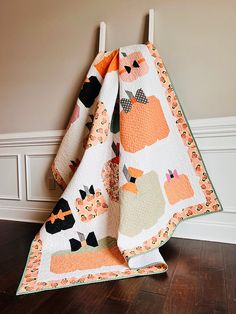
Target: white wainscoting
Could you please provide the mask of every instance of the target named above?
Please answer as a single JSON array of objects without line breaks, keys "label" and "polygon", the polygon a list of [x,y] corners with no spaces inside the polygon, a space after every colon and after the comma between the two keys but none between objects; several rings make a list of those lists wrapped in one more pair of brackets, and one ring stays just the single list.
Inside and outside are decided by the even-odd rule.
[{"label": "white wainscoting", "polygon": [[[52,175],[50,171],[50,167],[64,133],[64,131],[59,130],[57,131],[48,131],[24,133],[0,134],[0,219],[34,222],[43,222],[49,215],[56,201],[60,196],[61,192],[60,188],[53,189]],[[173,236],[187,238],[232,243],[236,243],[236,182],[235,178],[236,170],[236,116],[231,117],[191,120],[189,122],[211,179],[225,211],[197,217],[185,221],[179,224]]]},{"label": "white wainscoting", "polygon": [[2,181],[2,175],[1,174],[0,180],[0,199],[11,200],[20,200],[22,199],[21,190],[21,185],[20,164],[20,160],[21,156],[18,154],[0,154],[0,174],[7,172],[7,176],[4,176],[4,181]]}]

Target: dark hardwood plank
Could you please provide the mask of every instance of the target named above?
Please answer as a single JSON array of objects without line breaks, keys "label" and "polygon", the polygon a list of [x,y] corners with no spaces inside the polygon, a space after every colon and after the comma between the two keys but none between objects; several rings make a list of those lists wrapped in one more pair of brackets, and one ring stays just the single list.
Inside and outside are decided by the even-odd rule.
[{"label": "dark hardwood plank", "polygon": [[150,314],[159,314],[163,313],[163,306],[165,297],[161,295],[153,293],[149,293],[144,291],[140,291],[136,299],[130,307],[127,313],[130,314],[138,313],[141,314],[147,313]]},{"label": "dark hardwood plank", "polygon": [[97,314],[122,314],[127,313],[130,306],[130,304],[129,302],[117,300],[111,299],[108,297],[103,305],[94,312]]},{"label": "dark hardwood plank", "polygon": [[16,290],[18,285],[25,266],[30,247],[32,241],[35,236],[31,234],[35,231],[32,232],[20,237],[20,235],[17,239],[0,246],[0,251],[2,252],[2,256],[0,262],[0,292],[7,292],[9,293]]},{"label": "dark hardwood plank", "polygon": [[196,302],[199,309],[203,309],[209,307],[215,312],[222,310],[223,312],[227,312],[227,300],[225,286],[225,277],[224,262],[222,248],[221,243],[206,242],[205,240],[202,244],[201,260],[199,274],[199,284],[197,298]]},{"label": "dark hardwood plank", "polygon": [[198,290],[199,280],[199,275],[200,255],[202,247],[202,242],[194,240],[188,240],[182,239],[183,245],[179,259],[173,277],[169,290],[164,302],[163,309],[164,313],[177,314],[187,313],[189,314],[194,313],[196,298]]},{"label": "dark hardwood plank", "polygon": [[32,240],[41,227],[41,224],[37,224],[0,220],[1,231],[0,242],[0,250],[1,254],[0,265],[0,292],[14,296],[22,275]]},{"label": "dark hardwood plank", "polygon": [[4,244],[6,245],[8,243],[18,239],[18,238],[23,236],[29,234],[33,236],[37,234],[37,233],[40,229],[42,224],[38,224],[22,222],[9,221],[5,220],[0,220],[0,227],[1,225],[0,232],[0,246]]},{"label": "dark hardwood plank", "polygon": [[236,312],[236,245],[228,244],[221,244],[223,252],[224,257],[225,271],[225,277],[226,283],[225,281],[227,297],[228,305],[228,312],[231,314],[235,314]]},{"label": "dark hardwood plank", "polygon": [[5,308],[11,304],[12,300],[12,296],[4,293],[0,293],[0,312],[2,313]]},{"label": "dark hardwood plank", "polygon": [[31,243],[34,237],[33,235],[29,233],[22,236],[20,236],[12,241],[8,241],[6,244],[0,245],[0,251],[4,253],[1,255],[0,266],[0,275],[1,273],[2,269],[13,257],[14,259],[18,258],[23,259],[21,258],[27,256],[30,248]]},{"label": "dark hardwood plank", "polygon": [[11,296],[10,303],[9,301],[1,311],[1,314],[16,314],[14,313],[21,314],[28,314],[35,313],[35,310],[39,307],[41,303],[46,302],[46,301],[51,299],[52,301],[54,294],[55,296],[55,291],[46,291],[44,292],[26,295],[16,296]]},{"label": "dark hardwood plank", "polygon": [[195,310],[195,314],[228,314],[228,310],[226,309],[226,305],[224,304],[217,304],[219,305],[212,304],[209,304],[205,305],[196,305]]},{"label": "dark hardwood plank", "polygon": [[110,313],[113,306],[116,306],[117,312],[118,313],[126,313],[130,305],[136,298],[145,279],[145,277],[133,277],[135,278],[126,279],[115,281],[114,280],[114,285],[110,292],[110,293],[107,297],[106,301],[98,308],[96,313]]},{"label": "dark hardwood plank", "polygon": [[219,269],[223,270],[224,268],[224,263],[222,247],[221,243],[214,242],[202,241],[202,245],[201,262],[200,266],[202,270],[205,269]]},{"label": "dark hardwood plank", "polygon": [[111,290],[114,285],[114,281],[109,281],[111,282],[106,282],[81,286],[74,287],[57,290],[53,296],[53,297],[48,300],[45,300],[33,313],[38,314],[45,313],[43,314],[52,313],[52,308],[54,313],[95,313],[95,311],[103,305],[107,298],[110,294]]},{"label": "dark hardwood plank", "polygon": [[202,270],[199,274],[199,285],[198,289],[197,302],[196,302],[199,307],[205,307],[211,305],[210,307],[216,311],[223,308],[224,312],[227,312],[227,303],[225,287],[224,278],[224,270]]},{"label": "dark hardwood plank", "polygon": [[171,238],[165,245],[160,248],[160,252],[162,255],[168,266],[168,271],[165,273],[155,275],[146,277],[144,282],[141,287],[141,290],[148,292],[157,293],[165,296],[168,290],[179,258],[182,245],[183,244],[182,239],[175,238]]},{"label": "dark hardwood plank", "polygon": [[126,279],[115,281],[116,284],[114,286],[110,293],[109,298],[115,300],[128,302],[132,302],[136,297],[145,279],[144,275],[141,277],[137,277],[131,278],[127,280]]}]

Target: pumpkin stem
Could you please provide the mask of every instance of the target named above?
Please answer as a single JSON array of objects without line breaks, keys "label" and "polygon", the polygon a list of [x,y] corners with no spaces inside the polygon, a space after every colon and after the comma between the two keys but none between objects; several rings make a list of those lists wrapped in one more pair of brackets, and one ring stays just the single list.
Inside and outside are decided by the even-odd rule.
[{"label": "pumpkin stem", "polygon": [[85,241],[85,237],[83,233],[77,231],[78,236],[80,240],[81,241]]},{"label": "pumpkin stem", "polygon": [[135,97],[133,93],[130,91],[125,90],[126,94],[128,95],[129,99],[131,99]]},{"label": "pumpkin stem", "polygon": [[129,182],[130,181],[130,177],[131,177],[125,164],[123,167],[123,172],[125,176],[127,181]]},{"label": "pumpkin stem", "polygon": [[169,171],[170,178],[174,178],[173,172],[169,169],[168,168],[168,173]]},{"label": "pumpkin stem", "polygon": [[84,191],[86,192],[86,196],[87,195],[91,194],[89,193],[89,189],[88,186],[82,185],[84,186]]}]

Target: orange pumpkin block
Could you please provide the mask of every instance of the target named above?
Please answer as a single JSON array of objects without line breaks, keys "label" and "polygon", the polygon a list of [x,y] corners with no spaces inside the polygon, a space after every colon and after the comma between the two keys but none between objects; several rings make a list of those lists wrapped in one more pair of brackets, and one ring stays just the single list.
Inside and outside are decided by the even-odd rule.
[{"label": "orange pumpkin block", "polygon": [[116,240],[110,237],[107,237],[97,242],[99,243],[98,247],[94,247],[96,248],[86,246],[77,251],[78,252],[62,251],[57,252],[51,256],[50,271],[57,274],[72,272],[78,270],[96,269],[103,266],[122,265],[126,263],[118,248],[116,244]]},{"label": "orange pumpkin block", "polygon": [[99,63],[95,64],[95,67],[102,77],[104,78],[106,74],[113,71],[117,71],[119,66],[119,63],[118,50],[114,50],[113,52],[108,54],[106,52],[104,57]]},{"label": "orange pumpkin block", "polygon": [[141,102],[145,96],[143,92],[142,93],[141,98],[136,96],[140,89],[136,92],[135,98],[130,92],[126,91],[130,98],[130,100],[125,98],[121,99],[121,104],[123,109],[120,113],[120,135],[121,143],[125,151],[133,153],[153,144],[158,140],[161,140],[167,137],[170,131],[166,120],[159,100],[154,96],[146,97],[146,103]]},{"label": "orange pumpkin block", "polygon": [[188,175],[183,174],[179,175],[176,169],[174,171],[168,170],[169,172],[170,173],[166,174],[167,180],[164,184],[164,188],[169,202],[172,205],[182,200],[190,198],[194,196],[194,192],[192,188],[189,180],[187,176]]}]

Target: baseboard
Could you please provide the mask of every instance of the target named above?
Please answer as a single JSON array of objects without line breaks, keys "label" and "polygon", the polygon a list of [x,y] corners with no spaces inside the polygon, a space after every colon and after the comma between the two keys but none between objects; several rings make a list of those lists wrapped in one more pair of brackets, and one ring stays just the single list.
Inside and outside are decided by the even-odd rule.
[{"label": "baseboard", "polygon": [[216,222],[195,222],[193,217],[190,221],[184,221],[179,224],[174,232],[173,237],[191,239],[218,242],[236,244],[236,225],[235,221],[226,223]]},{"label": "baseboard", "polygon": [[[48,170],[57,150],[65,131],[63,130],[50,131],[0,134],[0,169],[3,173],[0,178],[0,219],[33,222],[44,222],[47,218],[61,192],[60,190],[49,190],[47,184],[47,178],[50,180],[51,175]],[[178,237],[221,242],[232,243],[236,243],[236,199],[234,173],[236,172],[236,116],[205,119],[190,120],[189,124],[196,140],[214,186],[223,206],[224,210],[219,217],[218,214],[208,215],[203,219],[194,218],[182,222],[176,229],[173,236]]]},{"label": "baseboard", "polygon": [[34,223],[43,223],[49,217],[51,210],[51,209],[30,208],[24,207],[16,207],[18,208],[7,206],[0,206],[0,220],[5,220],[18,221]]}]

